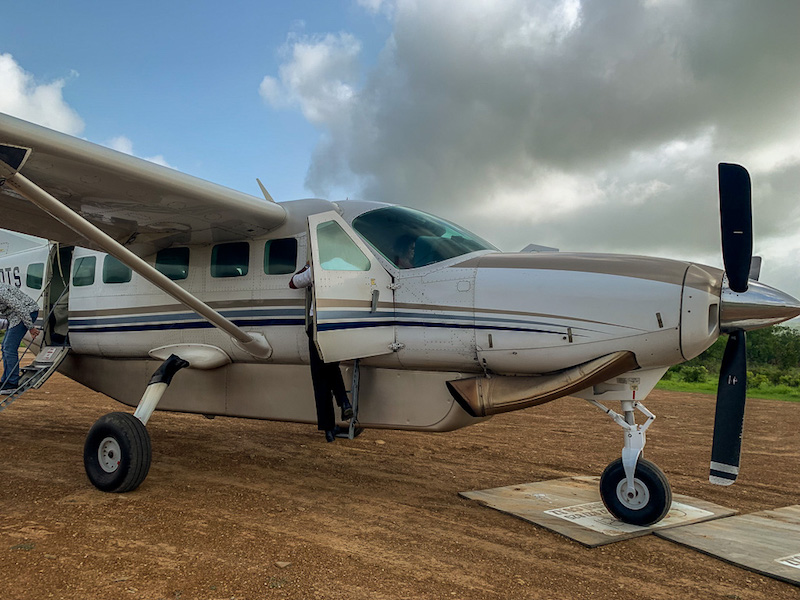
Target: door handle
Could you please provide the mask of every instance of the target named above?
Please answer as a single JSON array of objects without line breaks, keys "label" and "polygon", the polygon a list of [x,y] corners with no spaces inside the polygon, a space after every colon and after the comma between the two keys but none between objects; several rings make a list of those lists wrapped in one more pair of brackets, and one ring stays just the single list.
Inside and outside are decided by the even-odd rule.
[{"label": "door handle", "polygon": [[378,301],[380,293],[380,289],[373,289],[372,294],[371,308],[371,312],[373,313],[377,312]]}]

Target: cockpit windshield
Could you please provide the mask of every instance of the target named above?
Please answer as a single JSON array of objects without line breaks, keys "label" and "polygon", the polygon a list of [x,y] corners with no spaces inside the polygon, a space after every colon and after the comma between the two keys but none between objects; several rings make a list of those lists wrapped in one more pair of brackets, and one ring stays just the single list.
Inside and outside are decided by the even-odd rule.
[{"label": "cockpit windshield", "polygon": [[459,226],[444,220],[410,208],[395,206],[370,211],[353,219],[353,227],[360,234],[386,258],[399,269],[406,269],[420,267],[479,250],[497,250],[491,244]]}]

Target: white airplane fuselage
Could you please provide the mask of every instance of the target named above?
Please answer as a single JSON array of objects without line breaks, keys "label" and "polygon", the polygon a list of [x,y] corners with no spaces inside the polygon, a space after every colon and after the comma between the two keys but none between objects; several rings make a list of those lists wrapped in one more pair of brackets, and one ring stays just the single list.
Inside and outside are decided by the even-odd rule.
[{"label": "white airplane fuselage", "polygon": [[[632,352],[638,369],[604,386],[593,385],[577,395],[605,400],[643,399],[668,367],[698,355],[718,338],[722,271],[686,262],[633,256],[556,253],[504,253],[480,250],[417,268],[399,269],[377,251],[373,255],[390,276],[393,289],[382,289],[373,318],[393,327],[394,350],[361,359],[360,421],[364,426],[446,431],[476,422],[451,396],[444,382],[467,377],[530,376],[559,372],[614,352]],[[269,240],[294,238],[297,242],[296,269],[309,258],[304,213],[336,208],[350,224],[353,218],[382,204],[301,202],[285,203],[295,218],[270,236],[250,241],[247,273],[231,277],[211,277],[212,244],[191,246],[187,277],[178,283],[248,332],[261,333],[273,349],[268,360],[257,359],[237,345],[232,339],[134,273],[128,282],[103,283],[103,253],[76,247],[72,256],[72,272],[84,257],[94,257],[94,281],[69,287],[69,356],[60,369],[71,378],[133,407],[138,403],[143,385],[164,357],[157,349],[189,348],[210,354],[211,368],[189,369],[177,376],[158,408],[167,410],[304,422],[315,422],[305,328],[305,291],[288,288],[291,273],[265,274],[265,246]],[[0,275],[36,298],[42,291],[27,286],[30,264],[46,262],[47,246],[0,259]],[[370,321],[357,319],[340,326],[368,336]],[[346,378],[351,372],[350,363],[343,363]]]}]

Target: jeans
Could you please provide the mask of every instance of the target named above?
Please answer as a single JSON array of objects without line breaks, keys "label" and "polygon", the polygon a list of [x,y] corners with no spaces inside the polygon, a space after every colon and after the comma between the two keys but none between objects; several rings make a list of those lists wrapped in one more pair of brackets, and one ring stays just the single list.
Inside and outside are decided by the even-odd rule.
[{"label": "jeans", "polygon": [[[3,374],[0,387],[9,388],[14,388],[18,387],[20,375],[18,364],[18,351],[21,341],[28,330],[24,323],[21,322],[7,330],[2,342],[3,366]],[[38,311],[31,312],[31,318],[34,323],[38,315]]]}]

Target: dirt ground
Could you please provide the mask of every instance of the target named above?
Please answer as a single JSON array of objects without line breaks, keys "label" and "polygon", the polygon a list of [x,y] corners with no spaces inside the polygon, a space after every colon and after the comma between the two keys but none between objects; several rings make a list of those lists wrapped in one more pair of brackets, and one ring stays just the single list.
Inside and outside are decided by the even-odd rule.
[{"label": "dirt ground", "polygon": [[[297,599],[542,599],[627,598],[779,599],[800,597],[798,588],[763,577],[650,535],[591,550],[547,530],[458,497],[459,492],[575,475],[596,475],[620,453],[621,433],[607,417],[581,400],[567,398],[539,407],[497,417],[473,427],[443,435],[369,430],[355,440],[327,444],[313,426],[156,412],[149,425],[154,451],[151,473],[139,489],[126,495],[105,494],[91,487],[82,468],[84,435],[99,415],[126,408],[56,374],[42,389],[28,393],[0,415],[0,589],[4,599]],[[736,485],[723,489],[707,483],[714,401],[711,396],[653,392],[646,405],[659,416],[648,435],[647,456],[666,471],[674,490],[748,512],[800,503],[800,404],[751,399],[746,418],[742,473]]]}]

